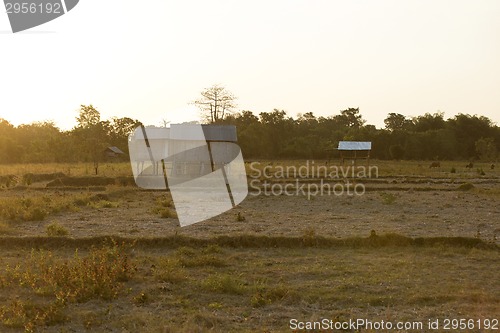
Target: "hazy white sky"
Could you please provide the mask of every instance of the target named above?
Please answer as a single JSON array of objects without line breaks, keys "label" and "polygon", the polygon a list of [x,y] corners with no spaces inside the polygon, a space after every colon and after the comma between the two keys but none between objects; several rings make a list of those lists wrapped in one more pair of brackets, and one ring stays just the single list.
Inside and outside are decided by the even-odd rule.
[{"label": "hazy white sky", "polygon": [[81,0],[74,9],[58,19],[23,33],[12,34],[3,7],[0,14],[0,116],[17,125],[38,120],[54,120],[61,128],[68,129],[75,125],[75,117],[80,104],[92,104],[100,110],[103,118],[128,116],[157,126],[163,118],[176,122],[195,119],[198,115],[187,104],[198,97],[201,90],[216,83],[224,85],[238,97],[239,110],[252,110],[256,115],[277,108],[286,110],[290,116],[311,111],[317,115],[329,116],[349,107],[359,107],[364,118],[379,128],[390,111],[412,116],[442,110],[447,118],[462,113],[486,115],[500,124],[500,0],[343,1],[325,0],[210,1],[124,0]]}]

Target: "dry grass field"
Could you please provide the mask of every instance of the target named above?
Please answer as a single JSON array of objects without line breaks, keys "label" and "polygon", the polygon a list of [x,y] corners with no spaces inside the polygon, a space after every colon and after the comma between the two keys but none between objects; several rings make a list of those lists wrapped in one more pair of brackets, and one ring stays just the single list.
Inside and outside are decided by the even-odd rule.
[{"label": "dry grass field", "polygon": [[[183,228],[179,227],[174,205],[168,192],[144,190],[130,184],[130,165],[123,163],[101,165],[99,179],[93,176],[90,165],[0,165],[0,332],[291,332],[290,320],[317,321],[326,318],[338,322],[361,318],[372,320],[426,322],[430,319],[500,319],[500,284],[495,272],[500,269],[500,170],[477,162],[473,169],[465,168],[466,162],[446,161],[438,168],[429,168],[430,162],[403,162],[371,161],[378,169],[378,177],[359,179],[331,179],[322,174],[299,178],[275,174],[283,167],[299,167],[305,161],[262,161],[247,167],[250,180],[256,180],[247,199],[234,209],[209,220]],[[362,195],[256,195],[272,184],[319,184],[323,178],[324,184],[352,181],[364,184],[366,192]],[[272,177],[268,178],[256,175],[266,167]],[[466,332],[495,332],[474,327]],[[444,328],[430,330],[425,327],[418,331],[445,332]]]}]

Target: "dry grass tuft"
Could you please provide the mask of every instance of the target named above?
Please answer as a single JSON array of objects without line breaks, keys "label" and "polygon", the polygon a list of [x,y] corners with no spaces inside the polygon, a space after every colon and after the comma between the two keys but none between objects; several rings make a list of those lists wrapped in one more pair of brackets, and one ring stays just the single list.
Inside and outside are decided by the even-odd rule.
[{"label": "dry grass tuft", "polygon": [[11,232],[12,230],[9,224],[5,222],[1,221],[0,222],[0,234],[7,234]]},{"label": "dry grass tuft", "polygon": [[26,332],[32,332],[38,326],[45,326],[59,323],[65,320],[64,309],[68,303],[77,302],[83,302],[93,299],[111,300],[117,296],[122,290],[124,282],[128,280],[134,271],[134,267],[127,254],[129,248],[122,245],[115,244],[111,246],[106,246],[91,249],[86,257],[81,257],[76,249],[72,260],[57,260],[52,252],[31,250],[31,254],[23,264],[19,264],[14,267],[7,266],[0,274],[1,287],[15,290],[17,294],[31,294],[22,300],[17,300],[0,307],[0,322],[7,327],[24,327]]},{"label": "dry grass tuft", "polygon": [[171,198],[167,197],[160,197],[156,200],[156,204],[153,209],[153,213],[155,214],[159,214],[162,218],[177,218],[177,215],[173,206],[173,202]]},{"label": "dry grass tuft", "polygon": [[461,191],[468,191],[474,189],[475,187],[474,185],[468,182],[466,183],[462,183],[464,184],[459,185],[457,189]]},{"label": "dry grass tuft", "polygon": [[54,221],[46,226],[46,230],[47,236],[51,237],[55,237],[66,236],[69,234],[68,230]]}]

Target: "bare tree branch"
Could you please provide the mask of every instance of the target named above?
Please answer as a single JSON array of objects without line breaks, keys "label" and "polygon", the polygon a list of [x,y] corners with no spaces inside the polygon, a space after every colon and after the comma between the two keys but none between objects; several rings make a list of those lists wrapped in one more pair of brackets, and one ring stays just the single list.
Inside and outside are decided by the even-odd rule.
[{"label": "bare tree branch", "polygon": [[214,85],[211,87],[207,88],[201,92],[201,98],[193,102],[200,110],[202,112],[203,116],[208,122],[213,123],[224,119],[227,114],[231,113],[236,106],[235,102],[236,98],[234,95],[223,87],[218,85]]}]

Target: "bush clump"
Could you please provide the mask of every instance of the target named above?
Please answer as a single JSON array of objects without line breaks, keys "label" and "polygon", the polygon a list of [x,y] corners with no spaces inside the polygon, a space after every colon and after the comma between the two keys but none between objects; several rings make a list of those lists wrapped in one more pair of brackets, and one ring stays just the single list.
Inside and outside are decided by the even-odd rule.
[{"label": "bush clump", "polygon": [[463,191],[468,191],[473,189],[474,187],[474,185],[468,182],[466,183],[464,183],[458,186],[458,190]]},{"label": "bush clump", "polygon": [[64,227],[60,225],[56,222],[53,222],[46,226],[46,232],[49,237],[59,237],[66,236],[69,234],[68,230]]}]

